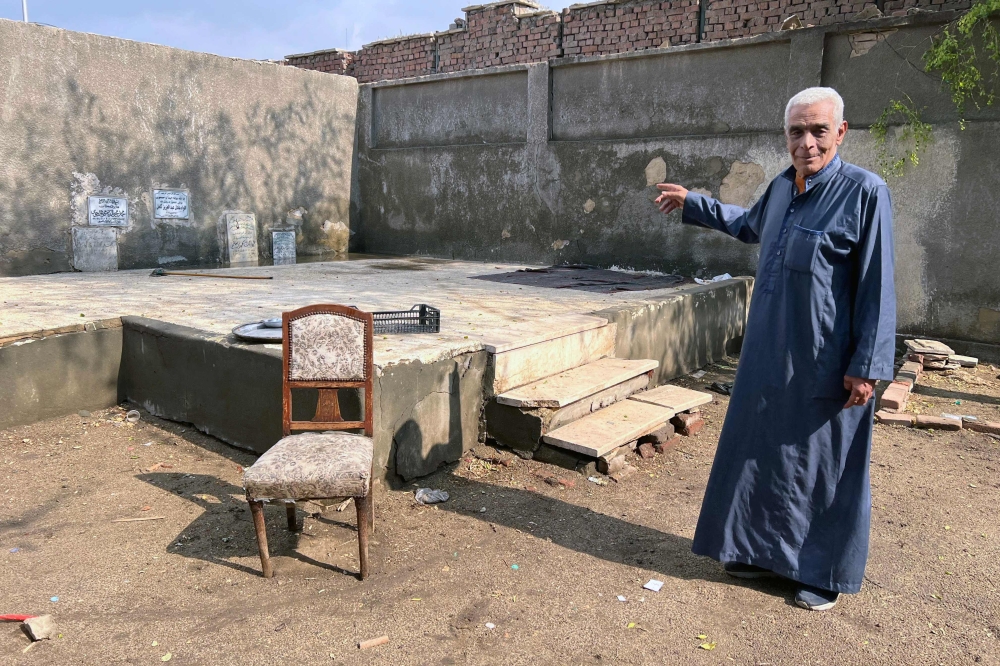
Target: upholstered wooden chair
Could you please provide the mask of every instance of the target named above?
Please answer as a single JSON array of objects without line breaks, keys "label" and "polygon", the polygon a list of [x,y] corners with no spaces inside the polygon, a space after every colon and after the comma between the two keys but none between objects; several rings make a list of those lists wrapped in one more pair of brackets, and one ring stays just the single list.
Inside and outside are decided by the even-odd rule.
[{"label": "upholstered wooden chair", "polygon": [[[373,315],[353,308],[336,305],[313,305],[282,314],[283,338],[283,437],[244,472],[244,486],[254,522],[264,578],[272,578],[273,572],[269,557],[263,506],[268,501],[285,502],[289,530],[296,530],[295,501],[353,497],[356,505],[361,579],[368,576],[368,540],[374,528],[371,484],[373,459]],[[362,421],[344,421],[340,413],[337,391],[342,388],[364,389],[364,412]],[[292,389],[318,389],[319,396],[315,415],[311,421],[292,421]],[[363,435],[342,432],[350,429],[363,430]]]}]

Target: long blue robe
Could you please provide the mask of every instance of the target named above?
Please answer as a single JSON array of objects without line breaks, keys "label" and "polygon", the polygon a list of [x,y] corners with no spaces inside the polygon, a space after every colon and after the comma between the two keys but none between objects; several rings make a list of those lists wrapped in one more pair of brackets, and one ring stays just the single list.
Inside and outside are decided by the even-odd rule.
[{"label": "long blue robe", "polygon": [[868,550],[870,515],[869,461],[874,403],[844,409],[849,393],[844,387],[844,375],[883,380],[893,378],[895,329],[894,259],[890,194],[878,176],[836,158],[806,182],[805,192],[796,192],[793,167],[773,180],[760,200],[748,210],[690,192],[683,208],[683,222],[719,230],[747,243],[760,243],[762,248],[736,379],[693,542],[693,552],[717,559],[760,566],[806,585],[852,594],[860,591]]}]

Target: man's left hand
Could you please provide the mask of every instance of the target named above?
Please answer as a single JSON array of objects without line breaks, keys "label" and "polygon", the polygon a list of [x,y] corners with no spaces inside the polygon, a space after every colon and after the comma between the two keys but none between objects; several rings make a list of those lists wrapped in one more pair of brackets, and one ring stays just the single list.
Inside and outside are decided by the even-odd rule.
[{"label": "man's left hand", "polygon": [[844,381],[844,388],[852,392],[847,402],[844,406],[845,409],[857,406],[865,406],[874,393],[875,385],[875,380],[857,377],[845,376]]}]

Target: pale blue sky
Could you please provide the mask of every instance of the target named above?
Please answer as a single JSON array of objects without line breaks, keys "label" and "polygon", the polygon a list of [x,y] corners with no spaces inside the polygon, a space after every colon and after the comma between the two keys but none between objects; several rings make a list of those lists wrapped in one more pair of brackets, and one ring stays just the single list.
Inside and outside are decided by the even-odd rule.
[{"label": "pale blue sky", "polygon": [[[63,28],[167,45],[192,50],[245,58],[276,59],[289,54],[307,52],[334,47],[356,49],[365,43],[399,35],[445,30],[456,17],[464,17],[461,8],[487,0],[198,0],[29,0],[29,20]],[[0,18],[21,19],[21,0],[0,0]],[[558,10],[580,0],[557,0],[541,4]]]}]

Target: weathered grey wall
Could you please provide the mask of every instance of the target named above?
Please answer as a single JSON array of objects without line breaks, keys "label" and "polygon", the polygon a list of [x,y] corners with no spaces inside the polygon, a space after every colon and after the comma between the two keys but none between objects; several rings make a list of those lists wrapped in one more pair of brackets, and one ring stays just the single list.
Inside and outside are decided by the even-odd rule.
[{"label": "weathered grey wall", "polygon": [[[708,192],[726,202],[747,205],[789,164],[782,133],[783,107],[789,96],[810,85],[833,85],[845,96],[851,130],[843,149],[844,158],[872,170],[877,158],[868,127],[892,98],[908,94],[934,124],[935,140],[917,167],[890,182],[895,207],[900,331],[1000,343],[1000,273],[989,269],[1000,248],[1000,231],[995,223],[1000,179],[995,157],[1000,149],[1000,110],[970,113],[967,130],[961,131],[947,95],[921,69],[920,54],[948,16],[919,16],[776,33],[732,42],[563,61],[364,85],[360,92],[356,181],[352,212],[355,250],[532,263],[580,262],[705,275],[754,273],[759,250],[713,232],[680,226],[677,212],[666,219],[652,205],[655,181],[670,180]],[[404,139],[395,129],[422,113],[434,118],[420,130],[408,129]],[[486,114],[469,99],[503,100],[494,114]],[[867,49],[857,35],[877,31],[885,38]],[[525,105],[523,125],[516,114]]]},{"label": "weathered grey wall", "polygon": [[[119,235],[119,268],[136,268],[171,263],[213,263],[222,259],[217,224],[225,210],[256,213],[261,254],[269,254],[268,225],[284,222],[286,211],[303,206],[308,212],[298,237],[299,253],[321,253],[330,249],[323,222],[348,221],[357,91],[356,80],[267,63],[233,59],[0,19],[0,276],[70,270],[74,196],[85,204],[85,194],[109,188],[129,198],[132,223]],[[190,189],[192,216],[189,222],[152,221],[149,192],[156,185]],[[77,214],[75,224],[86,223],[86,216]]]}]

